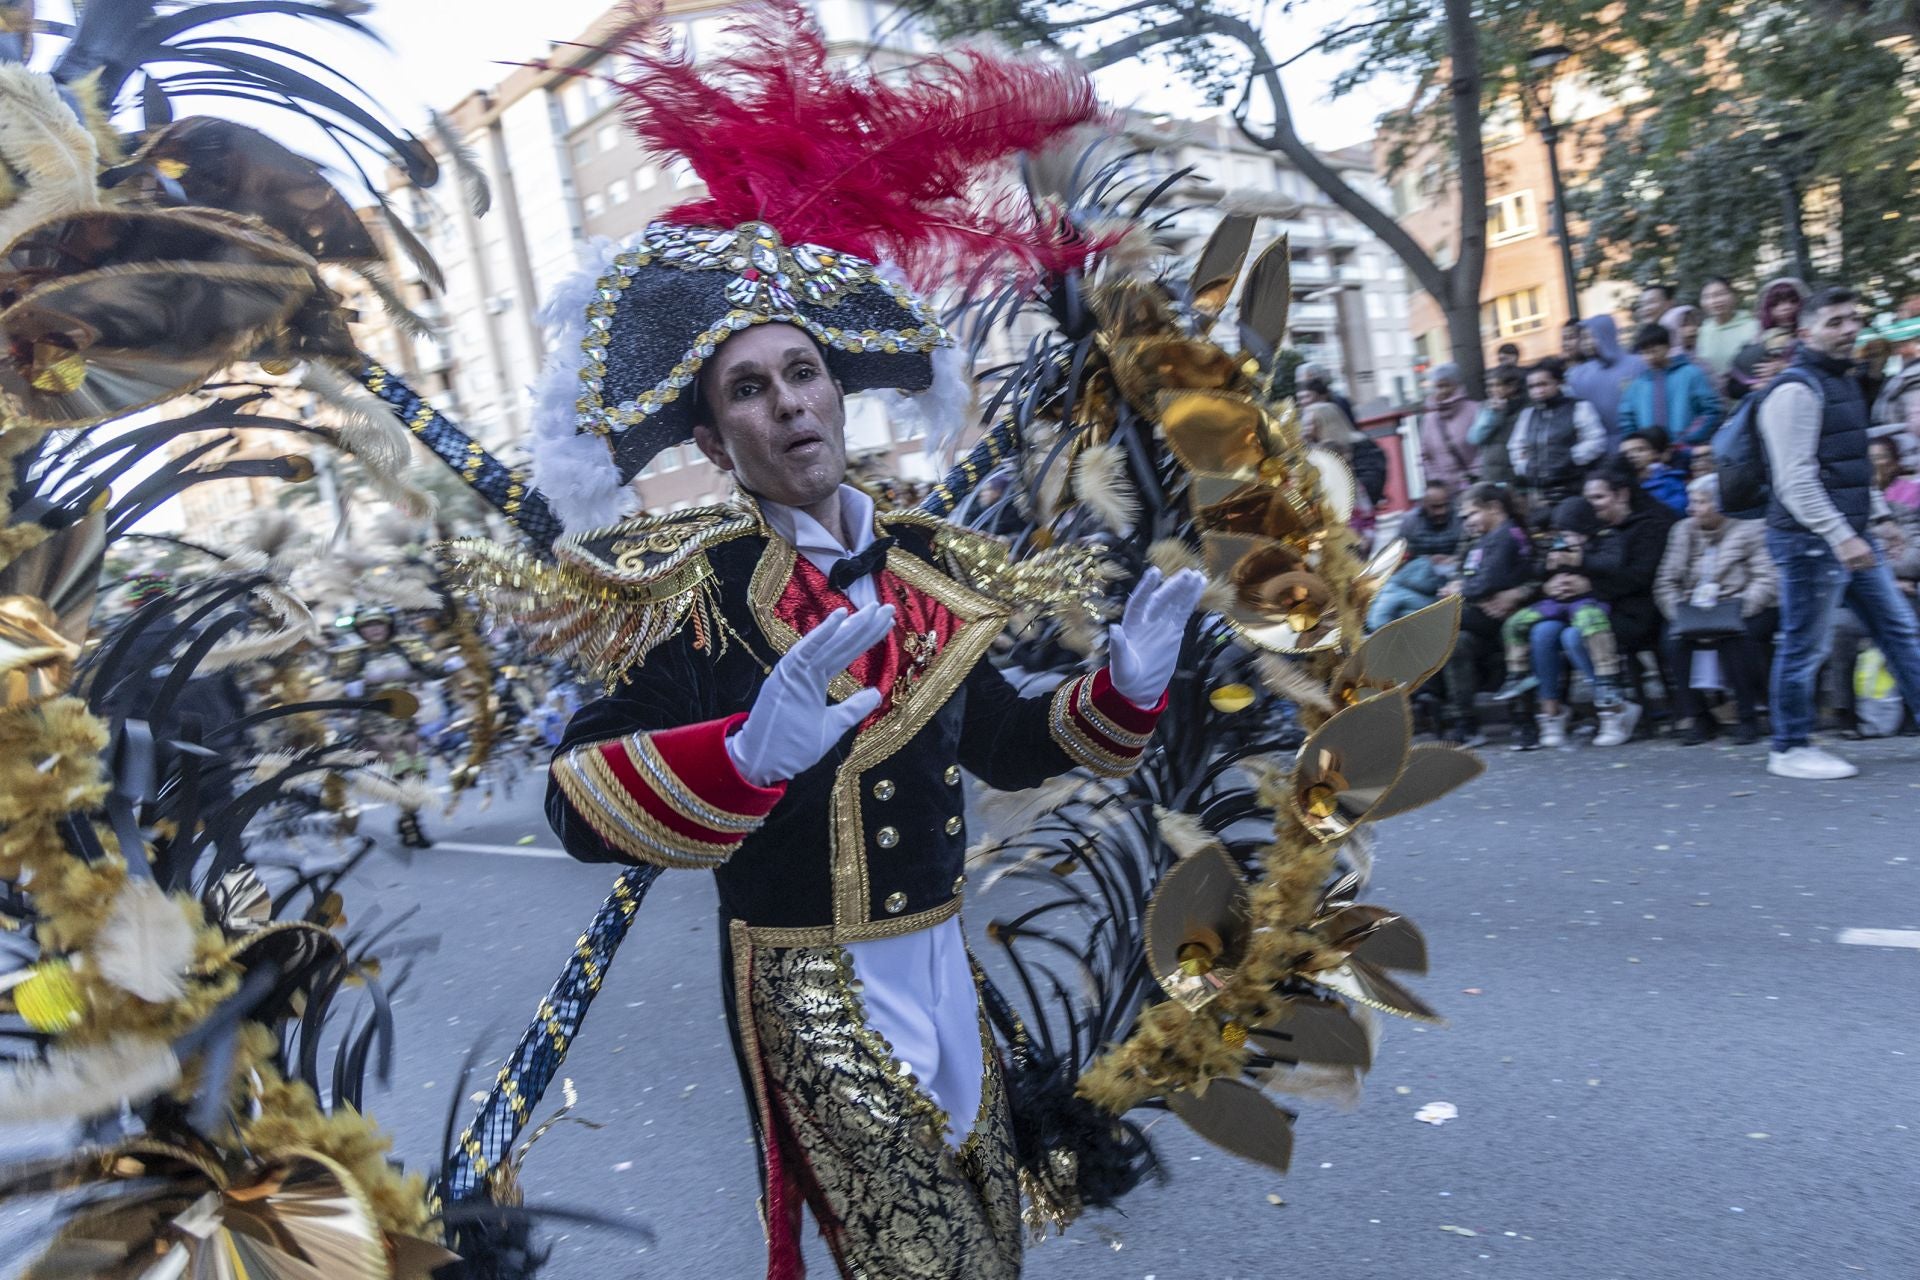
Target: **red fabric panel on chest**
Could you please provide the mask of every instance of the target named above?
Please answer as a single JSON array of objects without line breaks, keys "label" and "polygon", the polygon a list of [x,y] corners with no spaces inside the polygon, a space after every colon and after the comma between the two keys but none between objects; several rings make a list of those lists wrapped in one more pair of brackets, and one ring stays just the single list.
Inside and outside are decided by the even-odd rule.
[{"label": "red fabric panel on chest", "polygon": [[[910,585],[887,568],[872,578],[879,604],[895,606],[895,625],[884,641],[854,660],[847,670],[860,685],[881,690],[883,702],[866,723],[871,723],[891,710],[896,682],[916,682],[963,623],[939,600]],[[826,575],[805,558],[796,556],[794,572],[774,610],[778,619],[799,634],[807,634],[835,609],[853,610],[852,601],[829,585]]]}]

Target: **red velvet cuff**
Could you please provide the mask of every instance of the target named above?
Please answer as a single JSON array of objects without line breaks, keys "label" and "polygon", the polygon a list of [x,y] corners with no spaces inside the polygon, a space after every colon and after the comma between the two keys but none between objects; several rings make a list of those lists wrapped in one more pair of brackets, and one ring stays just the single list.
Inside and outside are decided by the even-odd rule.
[{"label": "red velvet cuff", "polygon": [[1164,690],[1156,704],[1149,708],[1140,707],[1118,691],[1113,685],[1109,671],[1104,667],[1094,674],[1090,692],[1090,700],[1094,708],[1120,728],[1134,734],[1150,733],[1168,704],[1168,694]]},{"label": "red velvet cuff", "polygon": [[744,712],[720,719],[651,733],[648,737],[669,768],[700,800],[718,810],[743,817],[764,818],[785,794],[786,782],[761,788],[744,778],[726,748],[726,738],[748,718]]}]

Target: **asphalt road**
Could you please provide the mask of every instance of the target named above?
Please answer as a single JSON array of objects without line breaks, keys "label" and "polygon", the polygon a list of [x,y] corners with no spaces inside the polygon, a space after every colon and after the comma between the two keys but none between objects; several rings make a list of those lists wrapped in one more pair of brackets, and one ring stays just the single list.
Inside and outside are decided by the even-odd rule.
[{"label": "asphalt road", "polygon": [[[1276,1276],[1722,1279],[1920,1276],[1919,950],[1846,942],[1845,929],[1920,930],[1920,740],[1849,745],[1865,774],[1842,784],[1779,783],[1764,775],[1762,750],[1639,744],[1623,750],[1490,755],[1488,776],[1444,802],[1385,827],[1372,899],[1410,913],[1427,932],[1435,969],[1416,985],[1451,1019],[1444,1029],[1390,1024],[1361,1104],[1350,1113],[1304,1104],[1291,1175],[1279,1177],[1210,1148],[1169,1119],[1153,1130],[1171,1178],[1029,1252],[1030,1277],[1210,1280]],[[581,1094],[577,1116],[605,1127],[559,1126],[534,1148],[522,1171],[531,1202],[582,1207],[651,1229],[650,1240],[579,1228],[562,1232],[548,1274],[558,1280],[754,1278],[763,1266],[752,1145],[720,1010],[712,886],[698,873],[670,873],[655,886],[566,1068]],[[421,904],[417,931],[442,935],[396,1003],[402,1037],[393,1086],[369,1101],[411,1166],[432,1164],[460,1056],[483,1036],[499,1051],[516,1035],[613,876],[559,857],[538,811],[539,777],[530,773],[515,796],[431,824],[439,849],[370,864],[347,899],[350,911]],[[1438,1127],[1414,1119],[1424,1103],[1452,1102],[1459,1117]],[[989,900],[969,913],[975,935],[993,911]]]}]

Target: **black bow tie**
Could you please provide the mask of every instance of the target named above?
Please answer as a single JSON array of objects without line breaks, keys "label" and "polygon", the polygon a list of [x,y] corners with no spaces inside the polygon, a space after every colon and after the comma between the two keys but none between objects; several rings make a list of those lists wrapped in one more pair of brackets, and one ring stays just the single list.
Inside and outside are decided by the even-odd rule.
[{"label": "black bow tie", "polygon": [[829,585],[833,590],[844,593],[852,584],[876,572],[883,564],[887,553],[894,543],[894,539],[888,535],[877,538],[865,549],[856,555],[842,558],[833,564],[828,575]]}]

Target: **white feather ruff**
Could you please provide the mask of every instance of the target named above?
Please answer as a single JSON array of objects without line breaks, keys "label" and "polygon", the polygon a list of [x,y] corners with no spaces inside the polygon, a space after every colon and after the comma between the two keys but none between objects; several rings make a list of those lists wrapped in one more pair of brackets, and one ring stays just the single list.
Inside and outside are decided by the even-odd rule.
[{"label": "white feather ruff", "polygon": [[46,219],[98,207],[98,142],[63,99],[51,77],[19,65],[0,65],[0,159],[26,180],[24,188],[0,214],[0,246],[7,245],[32,226]]},{"label": "white feather ruff", "polygon": [[157,1004],[175,1000],[185,993],[185,974],[194,957],[195,935],[182,904],[166,894],[149,878],[128,878],[121,887],[108,920],[86,951],[94,968],[102,978],[142,1000]]},{"label": "white feather ruff", "polygon": [[1160,836],[1182,859],[1187,858],[1206,849],[1220,847],[1219,837],[1195,815],[1155,805],[1154,811]]},{"label": "white feather ruff", "polygon": [[0,1117],[13,1124],[73,1121],[111,1111],[123,1103],[138,1103],[174,1086],[180,1079],[180,1063],[165,1042],[124,1036],[82,1048],[52,1047],[41,1061],[28,1061],[0,1075]]},{"label": "white feather ruff", "polygon": [[587,332],[587,308],[614,258],[625,246],[601,238],[584,249],[582,269],[556,286],[539,316],[552,344],[543,369],[533,388],[532,442],[533,481],[565,528],[572,531],[609,526],[638,509],[636,495],[620,483],[617,465],[605,438],[579,433],[576,405],[580,395],[581,343]]}]

